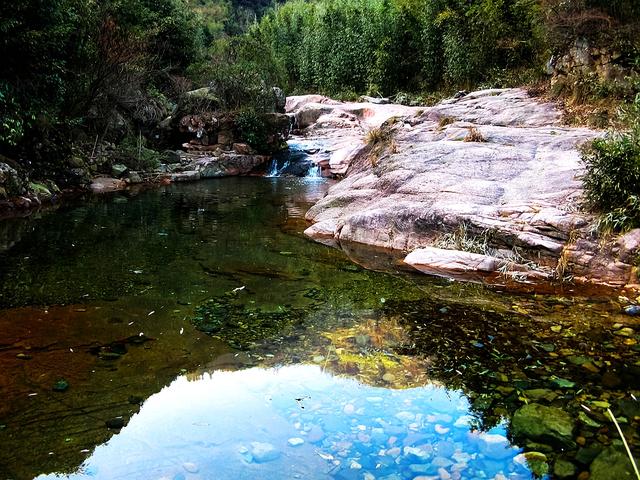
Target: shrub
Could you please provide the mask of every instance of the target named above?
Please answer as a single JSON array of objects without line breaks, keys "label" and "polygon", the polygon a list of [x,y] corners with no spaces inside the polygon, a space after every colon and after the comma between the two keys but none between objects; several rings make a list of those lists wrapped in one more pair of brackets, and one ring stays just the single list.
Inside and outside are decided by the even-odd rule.
[{"label": "shrub", "polygon": [[267,147],[267,126],[263,115],[252,109],[246,109],[239,112],[235,119],[235,124],[239,131],[240,137],[243,140],[256,150],[262,153]]},{"label": "shrub", "polygon": [[583,179],[586,206],[603,214],[600,220],[600,230],[622,231],[640,226],[640,94],[638,94],[634,102],[626,111],[624,116],[629,129],[625,132],[611,132],[606,137],[595,140],[583,150],[583,161],[587,170]]}]

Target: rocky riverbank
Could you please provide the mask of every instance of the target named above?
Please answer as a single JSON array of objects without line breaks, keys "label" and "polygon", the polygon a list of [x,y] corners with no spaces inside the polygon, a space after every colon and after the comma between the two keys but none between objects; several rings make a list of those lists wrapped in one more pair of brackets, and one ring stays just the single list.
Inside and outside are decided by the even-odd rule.
[{"label": "rocky riverbank", "polygon": [[58,204],[63,198],[88,192],[102,193],[174,182],[194,181],[202,179],[255,174],[265,170],[272,154],[284,149],[291,126],[289,117],[279,112],[256,114],[204,111],[197,105],[190,105],[197,113],[187,113],[184,106],[158,124],[155,138],[166,150],[156,151],[144,147],[141,137],[133,154],[131,148],[98,139],[89,147],[90,153],[79,150],[55,173],[46,174],[34,168],[30,170],[19,162],[0,156],[0,218],[25,215],[39,208]]},{"label": "rocky riverbank", "polygon": [[342,103],[318,96],[290,97],[286,106],[301,134],[329,139],[333,146],[328,164],[332,171],[345,177],[306,214],[312,225],[304,232],[315,240],[351,251],[349,244],[365,244],[403,253],[403,263],[425,273],[478,281],[546,283],[560,281],[623,287],[637,282],[635,260],[640,240],[640,231],[633,231],[621,237],[604,241],[593,235],[594,217],[580,209],[582,166],[579,147],[603,133],[599,131],[563,126],[561,112],[555,105],[531,98],[524,89],[493,89],[458,95],[433,107],[421,108],[369,103]]}]

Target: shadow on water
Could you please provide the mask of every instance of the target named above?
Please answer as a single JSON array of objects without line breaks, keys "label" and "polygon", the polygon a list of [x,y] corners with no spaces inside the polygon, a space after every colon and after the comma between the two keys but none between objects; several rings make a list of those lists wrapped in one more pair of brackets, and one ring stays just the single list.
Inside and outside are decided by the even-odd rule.
[{"label": "shadow on water", "polygon": [[[355,266],[341,252],[303,239],[305,209],[325,193],[328,184],[300,179],[252,179],[219,180],[91,201],[21,223],[20,237],[11,239],[0,256],[0,391],[0,478],[164,478],[177,479],[213,478],[476,479],[530,479],[534,472],[569,479],[590,470],[602,456],[614,467],[626,459],[617,455],[620,440],[604,412],[610,406],[635,449],[640,409],[635,399],[640,394],[636,319],[622,316],[617,300],[506,294],[480,286],[400,273],[378,273]],[[568,433],[513,432],[512,415],[528,403],[566,414],[570,423]]]}]

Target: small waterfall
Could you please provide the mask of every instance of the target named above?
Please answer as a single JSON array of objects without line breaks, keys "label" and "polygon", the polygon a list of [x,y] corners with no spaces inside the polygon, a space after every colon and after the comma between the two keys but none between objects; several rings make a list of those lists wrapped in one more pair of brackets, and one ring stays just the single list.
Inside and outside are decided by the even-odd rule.
[{"label": "small waterfall", "polygon": [[277,177],[281,176],[284,171],[289,167],[291,161],[285,160],[280,166],[278,160],[274,158],[269,165],[269,166],[265,175],[267,177]]},{"label": "small waterfall", "polygon": [[265,174],[266,177],[276,177],[278,172],[278,167],[277,163],[278,163],[276,159],[272,159],[269,165]]},{"label": "small waterfall", "polygon": [[305,178],[322,178],[322,171],[320,165],[314,164],[313,164],[306,173]]},{"label": "small waterfall", "polygon": [[295,141],[288,141],[289,147],[286,151],[277,152],[266,169],[265,176],[271,178],[284,176],[293,177],[314,178],[318,179],[322,178],[322,170],[318,163],[329,155],[323,151],[322,152],[320,147],[314,143]]}]

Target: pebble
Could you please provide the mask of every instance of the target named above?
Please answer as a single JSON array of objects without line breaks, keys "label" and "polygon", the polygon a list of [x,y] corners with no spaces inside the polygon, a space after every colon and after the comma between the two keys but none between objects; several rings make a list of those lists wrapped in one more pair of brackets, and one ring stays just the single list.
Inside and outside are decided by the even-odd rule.
[{"label": "pebble", "polygon": [[185,470],[190,473],[198,473],[199,469],[195,463],[187,462],[182,465]]},{"label": "pebble", "polygon": [[394,374],[390,373],[385,373],[382,378],[385,382],[390,383],[394,382],[396,380],[396,376]]},{"label": "pebble", "polygon": [[393,456],[391,457],[396,457],[400,455],[401,453],[401,449],[398,447],[394,447],[387,450],[386,451],[386,455]]},{"label": "pebble", "polygon": [[451,474],[444,468],[439,468],[438,471],[438,473],[440,480],[451,480]]},{"label": "pebble", "polygon": [[630,337],[634,335],[635,333],[633,329],[629,327],[625,327],[621,329],[614,332],[612,333],[617,336]]},{"label": "pebble", "polygon": [[407,411],[403,411],[396,414],[395,417],[399,420],[407,423],[411,422],[415,419],[415,415],[412,413]]},{"label": "pebble", "polygon": [[460,417],[455,421],[454,426],[454,427],[459,428],[467,428],[471,425],[473,421],[473,417],[468,415],[465,415]]},{"label": "pebble", "polygon": [[432,461],[432,465],[436,467],[444,468],[449,467],[453,465],[452,461],[446,458],[441,456],[436,456]]},{"label": "pebble", "polygon": [[630,305],[624,308],[624,313],[631,316],[636,316],[640,315],[640,306],[634,305]]},{"label": "pebble", "polygon": [[344,406],[343,411],[344,413],[348,415],[352,415],[354,414],[356,410],[354,405],[352,404],[348,404]]},{"label": "pebble", "polygon": [[324,439],[325,435],[325,434],[323,430],[320,426],[316,425],[313,425],[307,434],[307,438],[309,442],[314,443],[318,442]]},{"label": "pebble", "polygon": [[251,446],[250,452],[253,457],[253,460],[257,463],[265,463],[276,459],[280,456],[280,452],[271,444],[266,442],[253,442],[249,445]]},{"label": "pebble", "polygon": [[288,439],[288,444],[293,447],[299,446],[305,443],[304,439],[297,437],[293,437]]},{"label": "pebble", "polygon": [[437,434],[443,435],[447,434],[450,430],[450,429],[439,424],[436,424],[435,426],[435,430]]}]

